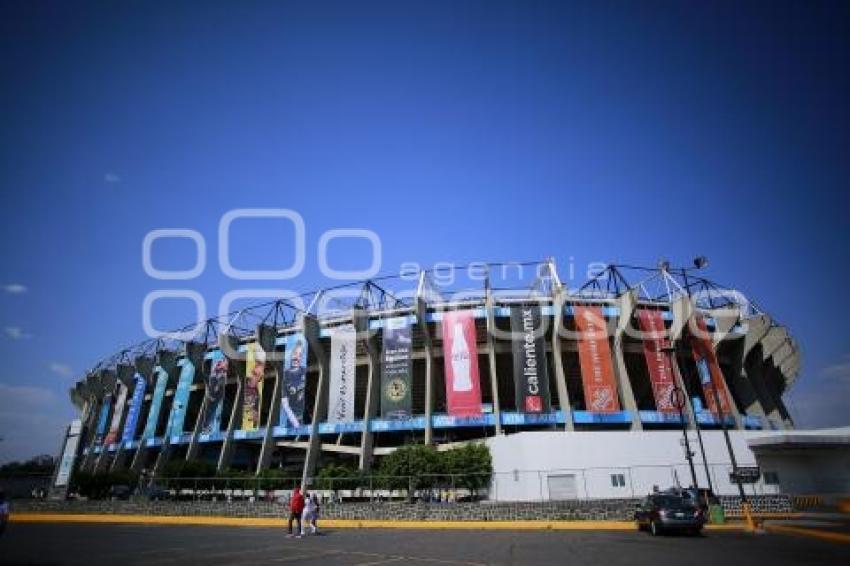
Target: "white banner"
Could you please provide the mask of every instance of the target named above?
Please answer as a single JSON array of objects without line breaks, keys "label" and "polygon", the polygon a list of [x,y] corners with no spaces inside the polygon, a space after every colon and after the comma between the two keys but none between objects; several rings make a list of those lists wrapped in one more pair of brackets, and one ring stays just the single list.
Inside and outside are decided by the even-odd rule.
[{"label": "white banner", "polygon": [[81,431],[81,420],[75,419],[71,424],[69,428],[59,466],[54,486],[58,487],[63,487],[67,485],[75,462]]},{"label": "white banner", "polygon": [[329,409],[327,422],[334,423],[353,422],[355,414],[354,407],[355,399],[356,332],[352,326],[342,326],[333,330],[331,337],[330,370],[329,399]]}]

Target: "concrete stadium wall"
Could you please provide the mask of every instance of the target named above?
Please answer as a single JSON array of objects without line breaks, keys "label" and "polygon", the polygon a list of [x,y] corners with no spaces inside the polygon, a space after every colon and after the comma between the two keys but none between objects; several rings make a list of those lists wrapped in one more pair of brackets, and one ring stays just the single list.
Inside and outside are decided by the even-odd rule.
[{"label": "concrete stadium wall", "polygon": [[[612,499],[610,500],[545,502],[484,503],[360,503],[324,504],[321,508],[321,517],[325,519],[392,520],[436,521],[451,520],[459,521],[546,520],[632,520],[637,499]],[[164,501],[22,501],[14,504],[13,513],[111,514],[116,515],[260,517],[284,517],[288,516],[287,506],[279,502]],[[792,510],[790,497],[782,496],[762,496],[752,500],[755,512],[788,512]],[[735,496],[720,500],[729,515],[734,517],[741,504]]]}]

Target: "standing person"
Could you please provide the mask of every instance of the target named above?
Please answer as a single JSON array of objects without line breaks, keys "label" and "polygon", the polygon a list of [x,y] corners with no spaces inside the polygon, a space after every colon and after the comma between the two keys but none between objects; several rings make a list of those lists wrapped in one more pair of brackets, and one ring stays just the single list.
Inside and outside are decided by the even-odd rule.
[{"label": "standing person", "polygon": [[315,501],[311,495],[305,491],[304,496],[305,501],[304,508],[301,535],[305,535],[305,527],[310,526],[314,521],[314,514],[316,510]]},{"label": "standing person", "polygon": [[311,512],[309,521],[309,525],[311,528],[312,534],[317,535],[318,533],[318,529],[317,522],[319,517],[320,511],[320,505],[318,496],[314,492],[310,500]]},{"label": "standing person", "polygon": [[295,487],[290,498],[289,506],[290,512],[288,523],[288,536],[293,537],[293,520],[297,522],[297,531],[296,538],[301,538],[303,533],[302,520],[302,515],[305,503],[304,498],[299,487]]}]

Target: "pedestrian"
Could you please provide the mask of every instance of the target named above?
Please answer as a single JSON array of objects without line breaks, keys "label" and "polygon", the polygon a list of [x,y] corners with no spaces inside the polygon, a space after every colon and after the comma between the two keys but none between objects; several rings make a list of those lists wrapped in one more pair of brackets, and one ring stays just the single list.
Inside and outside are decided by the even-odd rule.
[{"label": "pedestrian", "polygon": [[307,527],[309,527],[312,523],[315,510],[315,506],[313,498],[309,493],[305,491],[304,496],[304,508],[302,520],[302,528],[301,532],[302,536],[306,534]]},{"label": "pedestrian", "polygon": [[320,512],[320,504],[319,499],[315,493],[313,493],[311,499],[312,506],[309,523],[313,535],[318,535],[318,527],[317,522],[319,518]]},{"label": "pedestrian", "polygon": [[299,487],[295,487],[290,498],[289,505],[290,513],[288,523],[288,537],[293,537],[293,521],[296,521],[297,525],[296,538],[301,538],[303,533],[302,524],[302,515],[305,503],[304,498]]}]

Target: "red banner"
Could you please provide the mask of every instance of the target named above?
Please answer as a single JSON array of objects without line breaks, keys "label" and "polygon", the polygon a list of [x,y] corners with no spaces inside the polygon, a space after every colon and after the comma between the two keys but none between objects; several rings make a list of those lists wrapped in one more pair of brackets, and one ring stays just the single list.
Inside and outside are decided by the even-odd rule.
[{"label": "red banner", "polygon": [[472,311],[448,311],[443,314],[442,323],[442,332],[445,368],[445,377],[447,409],[449,415],[461,417],[480,416],[482,412],[475,323]]},{"label": "red banner", "polygon": [[672,402],[671,393],[675,387],[675,383],[670,356],[672,355],[663,350],[670,347],[670,341],[666,334],[662,311],[641,309],[637,312],[640,329],[647,334],[643,341],[643,347],[654,398],[656,405],[656,410],[663,413],[677,413],[678,411]]},{"label": "red banner", "polygon": [[718,363],[715,351],[703,317],[698,315],[695,318],[698,336],[692,336],[691,344],[694,358],[709,411],[717,417],[718,410],[714,392],[716,388],[724,416],[731,416],[729,402],[724,385],[724,378]]},{"label": "red banner", "polygon": [[575,306],[575,314],[576,326],[579,333],[578,347],[585,401],[586,410],[597,413],[607,413],[620,411],[618,396],[605,321],[601,307]]}]

